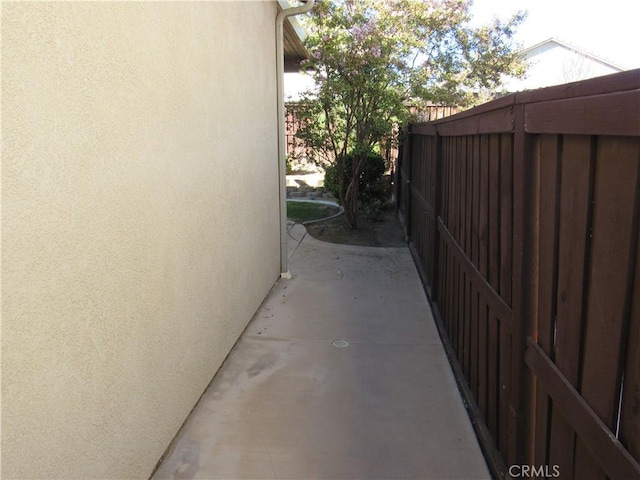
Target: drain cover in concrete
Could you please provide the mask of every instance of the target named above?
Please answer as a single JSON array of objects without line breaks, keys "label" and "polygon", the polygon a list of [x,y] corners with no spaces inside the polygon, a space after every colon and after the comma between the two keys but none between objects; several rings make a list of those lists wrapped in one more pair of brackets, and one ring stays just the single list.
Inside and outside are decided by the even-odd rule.
[{"label": "drain cover in concrete", "polygon": [[341,340],[336,340],[331,344],[336,347],[347,347],[349,344],[349,342],[345,340],[339,339]]}]

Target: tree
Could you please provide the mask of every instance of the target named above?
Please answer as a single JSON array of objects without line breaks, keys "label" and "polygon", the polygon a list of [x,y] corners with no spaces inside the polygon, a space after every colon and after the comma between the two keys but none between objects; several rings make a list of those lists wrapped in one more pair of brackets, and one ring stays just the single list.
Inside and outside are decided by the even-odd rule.
[{"label": "tree", "polygon": [[[347,220],[353,228],[357,228],[359,180],[368,156],[378,148],[381,141],[391,135],[394,126],[408,119],[407,103],[433,102],[468,106],[484,92],[499,85],[504,74],[523,74],[523,63],[513,51],[512,36],[525,14],[518,13],[506,22],[495,20],[491,25],[478,28],[470,28],[469,0],[342,0],[337,1],[320,1],[308,17],[306,45],[312,57],[302,65],[315,81],[317,88],[305,94],[299,111],[304,126],[297,134],[320,162],[335,164],[338,173],[339,195]],[[350,175],[345,174],[347,154],[353,156]]]}]

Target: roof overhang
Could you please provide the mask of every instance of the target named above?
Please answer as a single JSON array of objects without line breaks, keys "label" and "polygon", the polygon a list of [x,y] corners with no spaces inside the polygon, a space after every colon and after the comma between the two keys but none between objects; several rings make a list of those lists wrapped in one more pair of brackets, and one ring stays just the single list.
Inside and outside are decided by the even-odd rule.
[{"label": "roof overhang", "polygon": [[[303,44],[304,40],[306,39],[306,35],[296,17],[288,17],[284,23],[284,71],[289,73],[292,72],[298,72],[300,69],[300,62],[305,59],[309,58],[309,55]],[[292,7],[288,0],[278,0],[278,10],[285,10]]]}]

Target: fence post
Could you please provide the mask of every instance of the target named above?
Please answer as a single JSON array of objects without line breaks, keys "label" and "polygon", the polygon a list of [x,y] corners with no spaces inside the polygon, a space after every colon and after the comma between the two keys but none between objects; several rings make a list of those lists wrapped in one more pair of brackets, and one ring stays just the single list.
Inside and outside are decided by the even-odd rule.
[{"label": "fence post", "polygon": [[434,203],[434,235],[433,256],[432,260],[433,270],[433,277],[431,280],[431,295],[433,299],[438,299],[440,284],[439,279],[440,235],[439,222],[441,213],[442,197],[443,162],[442,145],[442,139],[436,125],[435,140],[435,163],[435,172],[433,176],[435,184]]},{"label": "fence post", "polygon": [[538,179],[537,158],[533,151],[535,145],[531,135],[525,133],[524,104],[516,101],[514,105],[514,137],[513,192],[513,212],[521,212],[513,217],[513,296],[512,367],[511,388],[512,388],[509,449],[507,464],[529,464],[533,461],[534,431],[533,401],[534,389],[534,381],[532,373],[525,363],[524,357],[527,337],[531,335],[535,324],[537,312],[537,263],[538,217],[537,201]]},{"label": "fence post", "polygon": [[401,169],[403,164],[404,146],[404,134],[405,127],[404,127],[398,131],[398,141],[397,154],[393,171],[393,187],[392,194],[395,198],[396,214],[401,207],[402,198],[401,185]]},{"label": "fence post", "polygon": [[412,126],[410,123],[407,128],[406,143],[407,148],[403,152],[405,156],[403,161],[406,178],[403,182],[402,188],[404,192],[404,211],[405,231],[407,242],[411,242],[412,234],[411,207],[411,202],[412,194],[411,190],[413,154],[414,149],[413,146],[414,136],[412,133]]}]

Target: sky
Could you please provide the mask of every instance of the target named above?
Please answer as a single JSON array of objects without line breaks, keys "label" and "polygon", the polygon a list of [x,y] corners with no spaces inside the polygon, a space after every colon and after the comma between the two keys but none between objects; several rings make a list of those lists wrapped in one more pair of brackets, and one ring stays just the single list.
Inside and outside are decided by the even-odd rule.
[{"label": "sky", "polygon": [[495,16],[504,19],[519,10],[528,10],[528,17],[520,27],[516,38],[525,48],[534,45],[551,37],[555,37],[625,69],[640,68],[640,0],[473,0],[472,12],[476,22],[485,23]]},{"label": "sky", "polygon": [[[521,9],[529,12],[527,18],[517,31],[516,39],[525,49],[549,38],[554,37],[625,69],[640,68],[640,0],[474,0],[472,8],[473,22],[480,24],[489,22],[496,16],[504,20]],[[296,91],[309,87],[310,83],[298,74],[285,74],[285,96],[296,96]]]}]

